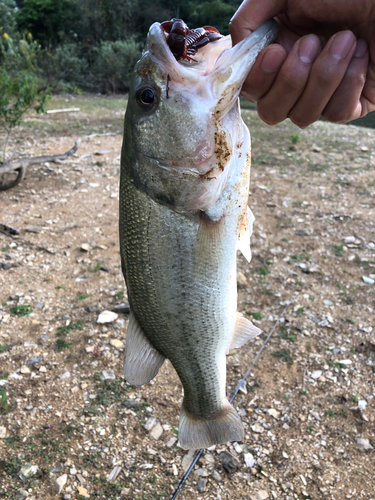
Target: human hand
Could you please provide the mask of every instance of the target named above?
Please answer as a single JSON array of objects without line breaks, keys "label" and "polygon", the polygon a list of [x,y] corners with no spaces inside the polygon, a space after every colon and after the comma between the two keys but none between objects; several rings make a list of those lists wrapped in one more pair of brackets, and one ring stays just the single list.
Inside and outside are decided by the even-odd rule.
[{"label": "human hand", "polygon": [[343,123],[360,117],[375,109],[375,34],[374,30],[375,10],[372,0],[316,0],[312,2],[308,0],[245,0],[231,21],[230,30],[234,45],[271,17],[275,16],[280,28],[275,43],[265,48],[258,57],[242,89],[242,94],[247,100],[258,103],[258,113],[261,119],[272,126],[288,117],[302,129],[315,121],[322,115],[329,121]]}]

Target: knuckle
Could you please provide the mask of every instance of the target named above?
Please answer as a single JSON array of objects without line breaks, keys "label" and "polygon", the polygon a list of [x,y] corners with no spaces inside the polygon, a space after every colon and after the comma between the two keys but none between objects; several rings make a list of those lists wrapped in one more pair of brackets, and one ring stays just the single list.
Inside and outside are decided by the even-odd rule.
[{"label": "knuckle", "polygon": [[328,109],[323,112],[322,115],[324,118],[330,122],[335,123],[345,123],[351,119],[350,117],[350,113],[344,112],[341,110],[328,108]]},{"label": "knuckle", "polygon": [[257,110],[259,118],[268,125],[272,126],[277,124],[284,120],[286,117],[280,119],[279,117],[275,116],[274,112],[269,110],[265,107],[264,107],[258,102]]},{"label": "knuckle", "polygon": [[314,120],[306,120],[305,117],[294,116],[292,115],[288,117],[292,122],[300,128],[303,129],[307,128],[310,124],[314,122]]}]

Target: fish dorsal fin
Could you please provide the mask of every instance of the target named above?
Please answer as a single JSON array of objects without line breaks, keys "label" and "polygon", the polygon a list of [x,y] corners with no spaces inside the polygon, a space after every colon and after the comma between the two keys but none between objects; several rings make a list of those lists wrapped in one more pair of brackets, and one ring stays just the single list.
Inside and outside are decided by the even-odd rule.
[{"label": "fish dorsal fin", "polygon": [[249,263],[251,259],[250,239],[252,232],[254,217],[253,213],[248,206],[247,209],[244,213],[241,224],[239,234],[238,244],[238,248],[244,256]]},{"label": "fish dorsal fin", "polygon": [[241,347],[249,340],[255,337],[261,333],[261,330],[257,327],[250,321],[244,317],[239,313],[237,313],[237,319],[234,333],[230,347],[230,350]]},{"label": "fish dorsal fin", "polygon": [[166,358],[156,350],[151,344],[145,335],[142,329],[138,323],[134,315],[131,310],[127,332],[125,357],[124,362],[124,379],[130,384],[140,386],[145,384],[154,378]]}]

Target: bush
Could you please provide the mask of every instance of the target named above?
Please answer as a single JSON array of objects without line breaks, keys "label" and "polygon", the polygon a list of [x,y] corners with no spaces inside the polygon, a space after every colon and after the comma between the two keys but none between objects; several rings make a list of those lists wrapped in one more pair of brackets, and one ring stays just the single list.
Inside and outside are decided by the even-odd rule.
[{"label": "bush", "polygon": [[17,28],[16,17],[18,9],[14,0],[0,0],[0,36],[5,33],[12,37],[16,34]]},{"label": "bush", "polygon": [[132,39],[127,40],[112,42],[102,42],[97,49],[97,56],[94,65],[93,70],[97,84],[101,91],[114,93],[129,90],[131,74],[135,64],[141,55],[141,44]]},{"label": "bush", "polygon": [[79,85],[84,85],[88,69],[88,63],[86,59],[80,55],[79,46],[72,44],[63,44],[52,51],[46,50],[40,51],[38,55],[38,73],[45,87],[51,87],[52,91],[61,90],[67,83],[73,86]]}]

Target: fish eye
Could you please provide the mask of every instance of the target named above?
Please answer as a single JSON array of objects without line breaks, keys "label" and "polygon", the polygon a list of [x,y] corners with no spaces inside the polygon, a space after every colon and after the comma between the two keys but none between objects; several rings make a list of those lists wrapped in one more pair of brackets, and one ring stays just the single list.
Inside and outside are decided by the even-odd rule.
[{"label": "fish eye", "polygon": [[136,101],[138,105],[142,110],[147,111],[151,111],[155,107],[158,102],[158,94],[155,88],[149,86],[145,86],[140,88],[137,92],[136,97]]}]

